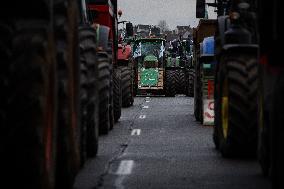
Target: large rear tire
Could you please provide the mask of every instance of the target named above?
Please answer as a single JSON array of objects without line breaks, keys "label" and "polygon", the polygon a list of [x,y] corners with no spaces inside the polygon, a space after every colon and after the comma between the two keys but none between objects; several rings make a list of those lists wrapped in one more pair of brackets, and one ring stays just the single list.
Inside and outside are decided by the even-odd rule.
[{"label": "large rear tire", "polygon": [[54,23],[54,31],[56,39],[57,54],[56,58],[57,62],[58,76],[58,93],[59,97],[58,120],[59,129],[58,132],[58,139],[57,174],[56,187],[61,188],[71,188],[73,184],[75,177],[79,170],[80,166],[80,132],[81,130],[79,117],[80,113],[80,73],[78,37],[78,23],[77,18],[78,14],[77,5],[77,1],[73,0],[54,0],[53,10],[54,16],[53,15]]},{"label": "large rear tire", "polygon": [[194,97],[194,81],[195,73],[194,69],[189,69],[188,74],[188,80],[187,91],[186,95],[190,97]]},{"label": "large rear tire", "polygon": [[134,101],[133,86],[133,74],[131,68],[130,68],[126,66],[122,66],[120,67],[121,71],[121,79],[122,97],[122,107],[128,107],[132,106]]},{"label": "large rear tire", "polygon": [[98,66],[95,61],[96,53],[96,43],[95,45],[96,34],[93,28],[89,26],[81,26],[79,29],[79,35],[80,45],[79,43],[80,51],[80,64],[81,80],[80,84],[81,118],[81,163],[83,164],[88,157],[93,157],[97,154],[98,146],[98,106],[99,102],[98,95]]},{"label": "large rear tire", "polygon": [[179,94],[185,94],[187,93],[187,89],[188,81],[186,71],[185,69],[178,69],[176,70],[175,71],[175,79],[176,93]]},{"label": "large rear tire", "polygon": [[111,63],[112,63],[111,61],[109,67],[110,71],[110,85],[109,92],[110,96],[109,105],[109,112],[110,126],[110,130],[112,130],[114,126],[115,121],[114,120],[114,93],[113,89],[114,85],[113,87],[114,84],[113,81],[114,83],[113,78],[113,65]]},{"label": "large rear tire", "polygon": [[284,163],[283,161],[284,157],[284,130],[283,126],[284,120],[283,113],[284,113],[283,109],[284,103],[283,99],[284,89],[284,77],[283,72],[281,76],[279,75],[278,81],[275,83],[275,87],[273,92],[272,101],[271,127],[271,159],[272,157],[271,166],[271,167],[272,189],[280,189],[284,188],[284,169],[283,171]]},{"label": "large rear tire", "polygon": [[56,163],[57,149],[56,151],[57,137],[57,97],[55,49],[54,40],[50,26],[50,20],[35,16],[34,18],[26,19],[18,18],[13,21],[6,22],[2,20],[0,22],[0,46],[1,68],[0,81],[1,93],[1,101],[4,101],[0,108],[1,116],[1,140],[0,144],[1,154],[1,167],[5,173],[3,178],[3,184],[12,188],[54,188],[56,179]]},{"label": "large rear tire", "polygon": [[176,70],[166,70],[165,75],[166,78],[165,83],[165,96],[168,97],[174,97],[176,94],[176,84],[175,80]]},{"label": "large rear tire", "polygon": [[99,108],[99,133],[102,134],[108,134],[108,133],[110,129],[110,115],[109,111],[110,107],[110,73],[109,62],[107,58],[99,57],[98,56],[97,61],[97,62],[99,70],[99,101],[100,99]]},{"label": "large rear tire", "polygon": [[219,149],[224,157],[241,156],[255,156],[257,148],[257,75],[257,68],[256,55],[243,54],[241,57],[239,54],[229,54],[229,55],[222,57],[220,63],[220,68],[217,81],[216,90],[217,95],[216,104],[216,120],[217,125],[215,125],[217,130],[219,143]]},{"label": "large rear tire", "polygon": [[114,69],[113,76],[113,92],[114,96],[113,100],[114,104],[114,121],[117,123],[121,116],[122,101],[122,97],[121,82],[121,70],[119,69]]},{"label": "large rear tire", "polygon": [[202,114],[203,107],[202,106],[202,97],[203,99],[202,92],[202,87],[201,74],[201,70],[199,62],[198,61],[195,67],[194,84],[194,114],[196,121],[200,121],[201,122],[203,121]]}]

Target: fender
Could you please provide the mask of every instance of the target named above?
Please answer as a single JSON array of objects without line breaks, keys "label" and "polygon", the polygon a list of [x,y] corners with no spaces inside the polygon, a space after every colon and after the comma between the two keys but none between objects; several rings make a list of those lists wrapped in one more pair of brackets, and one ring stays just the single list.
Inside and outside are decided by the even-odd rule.
[{"label": "fender", "polygon": [[225,33],[227,29],[228,29],[230,25],[230,21],[228,16],[227,15],[225,16],[219,16],[218,19],[218,36],[219,34],[221,44],[218,44],[222,46],[220,47],[223,47],[225,43]]}]

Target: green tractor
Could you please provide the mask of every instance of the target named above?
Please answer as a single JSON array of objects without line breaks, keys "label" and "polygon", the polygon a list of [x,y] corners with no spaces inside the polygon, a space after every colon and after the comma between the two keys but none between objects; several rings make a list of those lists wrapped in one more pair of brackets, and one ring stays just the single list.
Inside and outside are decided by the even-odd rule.
[{"label": "green tractor", "polygon": [[169,95],[170,96],[175,96],[175,94],[184,94],[188,96],[193,97],[194,71],[192,63],[192,47],[190,38],[183,40],[181,38],[178,40],[174,39],[176,40],[170,41],[170,42],[169,46],[166,51],[166,60],[167,80],[169,84],[171,87],[171,91]]},{"label": "green tractor", "polygon": [[151,94],[162,95],[166,89],[164,80],[165,76],[165,60],[164,56],[165,48],[165,40],[161,38],[143,38],[135,40],[133,47],[134,67],[135,80],[134,81],[134,93],[143,95],[147,94]]}]

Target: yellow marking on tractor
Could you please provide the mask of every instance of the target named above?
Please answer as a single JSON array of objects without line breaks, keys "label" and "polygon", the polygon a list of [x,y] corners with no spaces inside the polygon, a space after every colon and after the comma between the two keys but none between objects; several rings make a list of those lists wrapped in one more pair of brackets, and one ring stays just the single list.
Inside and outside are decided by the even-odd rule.
[{"label": "yellow marking on tractor", "polygon": [[229,119],[228,120],[229,112],[228,114],[229,109],[229,105],[228,90],[228,81],[227,78],[224,82],[223,88],[222,91],[222,105],[221,107],[222,121],[223,135],[225,139],[226,139],[228,135]]}]

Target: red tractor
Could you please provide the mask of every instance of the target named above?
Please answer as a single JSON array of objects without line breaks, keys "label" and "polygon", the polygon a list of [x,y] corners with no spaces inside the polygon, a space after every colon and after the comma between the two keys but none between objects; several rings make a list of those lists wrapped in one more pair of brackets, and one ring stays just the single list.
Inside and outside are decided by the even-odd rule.
[{"label": "red tractor", "polygon": [[122,106],[124,107],[128,107],[132,105],[133,105],[134,100],[133,89],[133,71],[132,67],[133,63],[132,56],[132,50],[130,44],[119,44],[118,47],[118,64],[121,71],[121,78],[122,98]]},{"label": "red tractor", "polygon": [[[118,65],[121,72],[121,80],[122,100],[122,105],[123,107],[127,107],[132,106],[134,101],[133,80],[133,65],[132,50],[131,43],[133,35],[133,27],[132,23],[125,21],[121,21],[118,23],[123,23],[123,34],[121,34],[121,38],[119,39],[118,50]],[[124,28],[124,23],[126,23],[126,28]]]},{"label": "red tractor", "polygon": [[121,106],[122,102],[121,97],[121,72],[118,68],[117,59],[118,37],[117,4],[117,0],[89,0],[87,3],[87,7],[88,19],[94,26],[98,34],[97,39],[98,43],[97,50],[97,63],[99,67],[99,79],[100,83],[99,96],[100,100],[99,109],[99,126],[101,134],[107,134],[109,130],[113,128],[114,122],[118,121],[121,115]]}]

